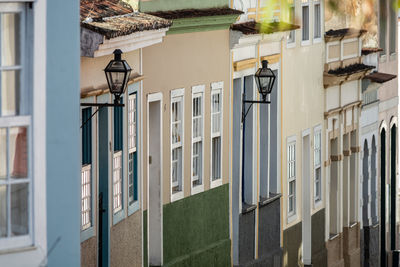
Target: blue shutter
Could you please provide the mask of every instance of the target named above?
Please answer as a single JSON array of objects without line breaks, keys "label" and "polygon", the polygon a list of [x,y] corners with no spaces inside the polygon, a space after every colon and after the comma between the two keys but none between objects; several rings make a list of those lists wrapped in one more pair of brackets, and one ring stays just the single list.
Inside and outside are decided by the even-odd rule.
[{"label": "blue shutter", "polygon": [[[119,107],[114,107],[114,151],[118,151],[122,150],[123,144],[123,107],[117,106]],[[122,98],[121,99],[121,103],[123,103]]]},{"label": "blue shutter", "polygon": [[82,109],[82,121],[83,123],[87,122],[86,123],[82,128],[82,165],[92,164],[92,125],[91,120],[92,119],[88,120],[90,117],[92,113],[92,108],[90,107]]}]

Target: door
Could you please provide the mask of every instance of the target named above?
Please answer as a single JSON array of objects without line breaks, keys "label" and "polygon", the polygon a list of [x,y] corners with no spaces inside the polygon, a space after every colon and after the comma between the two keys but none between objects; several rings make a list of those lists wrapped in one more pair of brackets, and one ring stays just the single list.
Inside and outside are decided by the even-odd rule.
[{"label": "door", "polygon": [[161,266],[163,262],[162,255],[163,242],[162,237],[162,172],[161,174],[162,166],[162,118],[161,120],[162,112],[162,94],[151,94],[148,98],[148,134],[147,138],[148,146],[148,196],[148,247],[149,266]]},{"label": "door", "polygon": [[302,151],[302,188],[303,194],[302,198],[303,218],[302,229],[303,251],[303,260],[304,266],[311,265],[311,203],[311,197],[312,193],[310,189],[311,189],[311,185],[310,158],[310,131],[306,130],[303,134]]}]

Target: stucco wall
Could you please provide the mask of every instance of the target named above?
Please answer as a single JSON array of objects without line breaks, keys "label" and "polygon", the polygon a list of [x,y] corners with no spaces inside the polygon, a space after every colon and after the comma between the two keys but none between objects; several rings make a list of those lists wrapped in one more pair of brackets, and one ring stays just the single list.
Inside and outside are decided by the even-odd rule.
[{"label": "stucco wall", "polygon": [[[204,116],[204,155],[209,155],[211,147],[210,126],[211,82],[224,81],[223,98],[223,118],[222,171],[223,183],[227,183],[229,179],[228,174],[228,135],[229,115],[229,81],[230,77],[229,70],[229,31],[225,30],[171,35],[166,36],[163,43],[143,49],[143,71],[145,78],[143,82],[143,107],[147,105],[147,94],[161,92],[163,96],[162,118],[163,124],[162,134],[163,149],[162,153],[163,167],[162,171],[163,179],[163,204],[169,203],[171,198],[170,190],[171,156],[170,143],[171,139],[170,134],[170,91],[174,89],[185,88],[184,103],[184,170],[183,174],[184,182],[184,197],[191,195],[191,126],[192,86],[199,85],[205,85],[204,98],[205,109]],[[204,156],[203,182],[205,191],[210,188],[210,157]],[[147,161],[143,167],[143,208],[147,209]],[[143,119],[143,141],[144,147],[143,158],[147,158],[147,122]],[[143,108],[143,118],[147,118],[147,108]]]},{"label": "stucco wall", "polygon": [[110,267],[127,266],[142,266],[142,228],[141,224],[142,220],[142,215],[140,211],[138,211],[110,228]]}]

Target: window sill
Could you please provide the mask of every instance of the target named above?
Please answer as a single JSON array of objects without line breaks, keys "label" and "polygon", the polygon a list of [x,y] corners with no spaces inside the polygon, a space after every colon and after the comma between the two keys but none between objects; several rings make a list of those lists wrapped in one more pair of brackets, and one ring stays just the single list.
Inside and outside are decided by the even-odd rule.
[{"label": "window sill", "polygon": [[287,42],[287,45],[286,45],[288,49],[295,48],[296,46],[296,42],[295,41],[293,42],[289,42],[291,43]]},{"label": "window sill", "polygon": [[36,250],[38,247],[32,245],[30,246],[26,246],[17,248],[13,248],[9,249],[0,250],[0,255],[15,253],[25,252],[32,251]]},{"label": "window sill", "polygon": [[213,188],[218,187],[222,185],[222,178],[220,178],[214,181],[211,181],[210,186],[210,188]]},{"label": "window sill", "polygon": [[301,46],[310,46],[311,45],[311,41],[309,40],[304,40],[306,41],[301,41]]},{"label": "window sill", "polygon": [[198,193],[204,192],[204,183],[200,185],[198,185],[196,186],[191,188],[191,195],[200,194]]},{"label": "window sill", "polygon": [[288,215],[287,222],[287,224],[289,224],[293,222],[297,219],[297,214],[293,213],[295,214]]},{"label": "window sill", "polygon": [[171,202],[173,202],[177,201],[181,199],[183,199],[184,193],[183,195],[183,191],[178,191],[180,192],[172,193],[171,196]]},{"label": "window sill", "polygon": [[281,198],[281,194],[274,193],[270,193],[270,197],[268,198],[264,197],[260,197],[259,206],[262,207],[267,205],[275,201],[280,199]]},{"label": "window sill", "polygon": [[387,61],[387,57],[384,53],[384,55],[381,55],[379,58],[379,62],[381,63],[385,63]]},{"label": "window sill", "polygon": [[321,208],[323,203],[322,199],[317,199],[319,200],[314,201],[314,209],[316,209]]},{"label": "window sill", "polygon": [[257,205],[252,204],[242,203],[242,214],[244,214],[249,213],[257,208]]},{"label": "window sill", "polygon": [[331,241],[339,237],[339,234],[330,234],[329,237],[329,241]]},{"label": "window sill", "polygon": [[316,44],[318,44],[322,42],[322,38],[315,38],[314,40],[313,38],[313,43]]},{"label": "window sill", "polygon": [[88,228],[82,231],[81,231],[80,235],[80,239],[81,243],[93,237],[94,237],[94,226],[92,226]]},{"label": "window sill", "polygon": [[135,213],[139,210],[140,206],[139,207],[139,202],[138,200],[136,201],[132,204],[128,206],[128,216],[129,216]]},{"label": "window sill", "polygon": [[117,212],[118,213],[113,214],[113,224],[111,225],[115,225],[121,221],[125,218],[125,214],[124,209],[121,210]]},{"label": "window sill", "polygon": [[397,59],[397,53],[391,53],[389,57],[389,61],[393,61]]}]

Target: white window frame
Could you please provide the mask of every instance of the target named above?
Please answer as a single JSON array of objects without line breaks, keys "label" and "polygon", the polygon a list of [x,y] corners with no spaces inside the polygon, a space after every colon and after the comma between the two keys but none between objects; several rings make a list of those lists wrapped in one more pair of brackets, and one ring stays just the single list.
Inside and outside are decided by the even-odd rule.
[{"label": "white window frame", "polygon": [[[140,100],[139,92],[136,87],[132,89],[133,86],[139,86],[139,84],[136,84],[128,86],[126,99],[128,99],[127,108],[127,130],[128,146],[126,158],[127,160],[126,168],[127,178],[126,182],[127,186],[127,198],[128,216],[134,213],[139,210],[140,206],[140,181],[139,177],[140,169],[140,160],[138,148],[139,135],[138,126],[140,120],[138,111],[140,110],[140,104],[139,100]],[[130,176],[129,169],[129,155],[136,152],[137,162],[137,196],[138,199],[132,203],[129,203],[129,174]],[[130,119],[131,114],[130,111],[130,102],[132,99],[136,104],[135,108],[134,117],[136,120],[134,125]],[[134,132],[133,137],[134,135],[134,146],[131,146],[131,135],[129,131],[130,130],[130,126],[132,126]]]},{"label": "white window frame", "polygon": [[[287,48],[292,48],[296,47],[296,30],[291,30],[287,36]],[[293,2],[291,3],[288,2],[289,10],[293,7],[294,8],[293,15],[294,16],[293,21],[292,21],[289,23],[295,22],[296,12],[296,0],[290,0]],[[289,38],[290,34],[293,34],[293,39],[292,42]]]},{"label": "white window frame", "polygon": [[[340,44],[340,48],[341,60],[347,60],[345,59],[355,58],[359,56],[359,51],[361,51],[360,46],[360,40],[357,39],[359,38],[349,38],[351,39],[346,39],[341,41]],[[355,54],[351,54],[346,56],[345,57],[343,53],[344,51],[344,44],[349,43],[355,42],[356,40],[358,48],[356,53]]]},{"label": "white window frame", "polygon": [[[0,251],[4,249],[16,249],[22,247],[32,246],[33,242],[40,243],[45,240],[46,230],[39,226],[42,220],[36,216],[46,215],[45,206],[45,199],[42,198],[42,194],[45,194],[45,164],[35,160],[35,167],[33,171],[34,158],[39,154],[43,155],[36,158],[45,158],[45,152],[41,152],[46,140],[42,138],[45,125],[45,108],[42,102],[43,98],[38,101],[39,96],[45,96],[45,82],[37,79],[45,79],[45,65],[39,64],[28,66],[27,61],[26,49],[33,46],[39,39],[43,42],[42,38],[33,39],[26,40],[28,35],[28,30],[33,30],[35,36],[40,32],[37,25],[30,28],[25,27],[27,22],[28,16],[34,16],[34,21],[39,20],[38,15],[26,10],[28,1],[15,1],[11,2],[0,2],[1,8],[1,13],[22,13],[20,26],[21,40],[21,55],[20,53],[21,61],[19,65],[0,67],[1,70],[20,70],[21,84],[20,83],[21,94],[33,95],[32,105],[30,101],[20,101],[21,105],[25,105],[30,110],[29,115],[15,115],[0,117],[0,128],[6,128],[6,135],[12,127],[27,127],[27,152],[28,156],[27,167],[28,168],[27,177],[23,179],[7,180],[0,180],[0,185],[10,186],[16,184],[27,183],[29,195],[27,196],[28,206],[28,234],[15,237],[0,238]],[[39,75],[41,77],[33,77],[33,89],[28,89],[27,79],[32,72]],[[32,49],[33,56],[37,56],[43,51]],[[32,118],[35,117],[35,127],[33,127]],[[7,217],[9,228],[10,226],[11,218]],[[9,192],[7,198],[12,198]],[[33,183],[39,185],[34,188]],[[28,47],[28,41],[32,45]],[[10,146],[7,139],[7,147]],[[38,148],[34,152],[33,147]],[[34,220],[37,227],[34,228]],[[39,11],[43,13],[43,9]],[[41,114],[39,110],[44,113]]]},{"label": "white window frame", "polygon": [[[90,199],[89,202],[90,202],[89,207],[85,209],[82,207],[81,210],[81,231],[84,231],[92,227],[92,218],[91,214],[93,211],[91,201],[92,203],[91,199],[93,195],[92,189],[91,172],[92,168],[91,167],[91,163],[81,167],[81,201],[84,202],[84,199]],[[88,212],[88,216],[87,220],[88,220],[85,224],[84,221],[85,220],[84,216]],[[84,183],[84,176],[88,175],[86,176],[88,176],[88,182]],[[89,190],[85,190],[85,186],[87,186],[88,185],[87,189]],[[84,193],[86,191],[88,192],[85,196]],[[82,205],[83,206],[83,202]]]},{"label": "white window frame", "polygon": [[[204,191],[204,153],[204,116],[204,102],[205,96],[204,98],[205,85],[192,86],[191,117],[191,195],[196,194]],[[202,149],[201,158],[201,173],[202,177],[197,179],[201,179],[201,185],[193,186],[194,179],[193,172],[194,171],[193,160],[194,156],[193,151],[193,145],[198,142],[201,142],[201,151]],[[201,106],[202,110],[200,118],[201,120],[201,137],[194,138],[193,133],[194,120],[193,113],[193,100],[199,97],[201,98]]]},{"label": "white window frame", "polygon": [[[210,187],[213,188],[217,187],[221,185],[222,185],[223,175],[223,120],[223,87],[224,85],[222,81],[220,82],[216,82],[211,84],[211,96],[210,100],[211,102],[210,111],[211,115],[210,138]],[[214,182],[212,179],[212,172],[213,174],[212,163],[213,158],[212,151],[212,139],[219,136],[220,136],[221,144],[221,156],[220,160],[221,164],[220,169],[220,178],[215,180]],[[220,94],[220,130],[217,134],[212,132],[213,119],[212,114],[213,116],[212,109],[212,96],[215,94]]]},{"label": "white window frame", "polygon": [[[314,128],[313,156],[314,162],[313,160],[314,180],[314,195],[313,193],[314,199],[314,207],[316,208],[320,205],[322,204],[323,196],[323,192],[322,179],[323,181],[322,174],[322,128],[320,125]],[[318,197],[316,193],[317,191],[317,171],[318,167],[320,170],[320,180],[319,182],[320,194]],[[319,149],[319,155],[320,157],[318,165],[316,162],[315,156],[318,149]],[[317,147],[316,140],[316,136],[319,135],[319,148]]]},{"label": "white window frame", "polygon": [[[297,167],[296,160],[296,136],[292,136],[287,138],[287,149],[286,147],[287,155],[286,159],[287,165],[287,219],[288,223],[290,223],[294,221],[297,217],[297,186],[296,171]],[[292,161],[294,164],[294,176],[290,178],[290,174],[289,170],[290,166],[289,156],[289,147],[294,147],[294,158]],[[293,205],[293,210],[291,211],[289,210],[290,192],[290,183],[294,181],[295,187],[293,197],[294,202]]]},{"label": "white window frame", "polygon": [[[113,177],[112,184],[112,190],[113,188],[112,197],[112,212],[114,216],[120,212],[123,211],[123,169],[122,167],[123,163],[122,152],[121,150],[119,151],[115,151],[113,154],[113,170],[112,179]],[[115,198],[119,196],[120,198],[120,205],[116,207]],[[116,158],[120,158],[120,166],[116,166],[115,161],[118,159]],[[115,176],[115,172],[119,170],[120,175],[119,174],[119,178]],[[116,192],[116,187],[119,183],[120,192]]]},{"label": "white window frame", "polygon": [[[324,23],[323,22],[323,1],[319,0],[312,0],[313,2],[313,28],[313,43],[318,43],[322,42],[323,30]],[[319,3],[320,15],[320,22],[319,20],[320,28],[320,37],[315,38],[315,16],[316,18],[315,12],[315,8]]]},{"label": "white window frame", "polygon": [[[301,31],[301,44],[302,46],[306,46],[311,44],[312,35],[312,31],[310,30],[314,27],[311,27],[312,22],[311,17],[312,17],[311,14],[312,14],[311,7],[313,5],[309,2],[313,0],[301,0],[301,24],[302,22]],[[303,7],[304,7],[307,6],[308,8],[308,39],[304,40],[303,39],[303,27],[304,29],[303,20]]]},{"label": "white window frame", "polygon": [[[184,164],[185,160],[184,155],[184,121],[185,123],[184,114],[185,114],[184,109],[185,109],[184,88],[179,89],[171,90],[170,111],[170,140],[169,140],[171,148],[170,153],[170,186],[171,202],[173,202],[182,199],[184,196]],[[172,173],[173,169],[172,164],[172,150],[179,147],[181,147],[182,153],[182,168],[181,172],[182,174],[181,178],[182,188],[180,192],[173,193],[172,188],[173,188],[172,177]],[[181,136],[181,141],[178,143],[172,144],[172,103],[177,102],[182,101],[181,108],[182,113],[181,116],[181,127],[182,131]]]},{"label": "white window frame", "polygon": [[330,46],[335,46],[339,45],[339,49],[341,50],[342,48],[340,44],[340,41],[333,41],[335,42],[330,42],[326,44],[326,62],[329,63],[333,62],[338,61],[342,58],[341,57],[342,52],[340,50],[340,54],[339,57],[335,58],[329,59],[329,50]]}]

